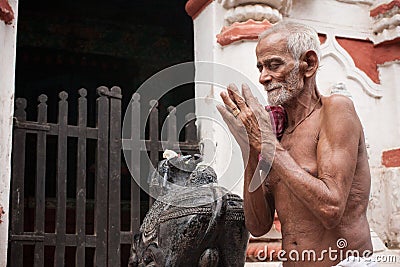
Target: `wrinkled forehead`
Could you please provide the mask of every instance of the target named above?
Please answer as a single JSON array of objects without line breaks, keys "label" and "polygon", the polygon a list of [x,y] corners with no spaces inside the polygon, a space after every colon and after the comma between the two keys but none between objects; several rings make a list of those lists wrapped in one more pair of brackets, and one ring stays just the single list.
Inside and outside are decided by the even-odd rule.
[{"label": "wrinkled forehead", "polygon": [[287,56],[291,56],[287,48],[287,34],[283,33],[273,33],[264,38],[260,40],[259,41],[256,47],[256,56],[259,57],[263,57],[267,55],[283,56],[283,57]]}]

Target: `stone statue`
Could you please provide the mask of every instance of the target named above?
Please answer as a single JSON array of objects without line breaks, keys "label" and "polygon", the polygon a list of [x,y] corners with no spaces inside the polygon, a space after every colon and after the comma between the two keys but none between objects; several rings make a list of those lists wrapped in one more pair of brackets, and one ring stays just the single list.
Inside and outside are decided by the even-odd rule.
[{"label": "stone statue", "polygon": [[211,167],[199,164],[201,158],[197,156],[174,156],[160,162],[157,171],[151,176],[150,187],[159,196],[147,214],[140,229],[140,233],[135,235],[128,266],[231,266],[244,266],[246,249],[249,235],[245,227],[242,199],[238,196],[230,193],[227,189],[217,185],[217,175]]}]

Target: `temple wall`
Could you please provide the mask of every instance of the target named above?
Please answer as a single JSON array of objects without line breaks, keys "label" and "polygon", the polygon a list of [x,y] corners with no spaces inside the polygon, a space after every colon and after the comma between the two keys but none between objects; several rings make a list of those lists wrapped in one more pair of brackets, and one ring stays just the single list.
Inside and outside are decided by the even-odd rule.
[{"label": "temple wall", "polygon": [[[6,266],[7,256],[8,234],[9,220],[8,222],[9,208],[10,180],[11,170],[11,153],[12,131],[13,115],[14,93],[15,65],[16,37],[16,29],[15,18],[10,25],[6,25],[4,22],[0,20],[0,108],[1,112],[0,117],[0,160],[1,164],[0,179],[0,205],[5,214],[0,214],[1,218],[0,227],[0,266]],[[10,3],[11,8],[16,12],[17,8],[17,1],[11,0]],[[3,3],[1,3],[1,8],[4,8]]]},{"label": "temple wall", "polygon": [[[386,165],[384,156],[382,156],[382,164],[371,165],[371,173],[372,177],[371,194],[368,216],[370,225],[388,246],[398,248],[400,247],[400,155],[399,150],[394,151],[392,158],[398,158]],[[370,136],[370,141],[371,153],[382,154],[382,151],[391,150],[391,148],[399,148],[400,132],[400,94],[399,90],[400,86],[400,62],[388,62],[379,67],[381,75],[382,87],[384,87],[384,95],[380,101],[374,105],[374,111],[369,121],[371,121]]]},{"label": "temple wall", "polygon": [[[398,246],[398,235],[400,227],[395,219],[400,216],[400,173],[398,168],[382,166],[382,152],[400,147],[400,96],[399,89],[400,53],[397,33],[387,34],[387,30],[398,26],[394,21],[398,1],[393,5],[391,1],[353,0],[314,0],[302,1],[298,0],[288,1],[271,0],[259,1],[230,1],[210,1],[194,18],[195,44],[195,61],[209,61],[226,65],[239,71],[244,75],[224,77],[219,85],[196,85],[196,109],[197,115],[210,116],[209,120],[199,120],[200,135],[204,142],[205,154],[221,178],[220,183],[237,193],[242,194],[243,176],[243,166],[239,149],[230,135],[215,107],[215,102],[222,102],[218,94],[224,89],[222,85],[234,82],[239,86],[242,80],[251,81],[253,92],[266,103],[265,95],[258,81],[255,52],[256,42],[254,34],[268,27],[268,24],[281,20],[289,20],[313,26],[321,36],[322,44],[322,56],[317,81],[320,90],[323,94],[340,93],[351,96],[363,126],[368,147],[369,160],[372,176],[372,185],[370,207],[368,213],[371,228],[389,245]],[[213,76],[225,76],[215,70]],[[201,97],[214,100],[206,103]],[[385,12],[392,7],[392,12]],[[376,12],[385,14],[377,16]],[[381,5],[386,4],[385,10]]]}]

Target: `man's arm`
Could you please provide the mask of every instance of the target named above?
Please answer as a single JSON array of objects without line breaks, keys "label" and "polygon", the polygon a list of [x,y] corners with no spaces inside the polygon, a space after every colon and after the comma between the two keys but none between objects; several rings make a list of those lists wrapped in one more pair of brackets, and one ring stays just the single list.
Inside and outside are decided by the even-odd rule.
[{"label": "man's arm", "polygon": [[348,97],[334,95],[326,99],[322,110],[321,127],[317,151],[318,177],[314,177],[302,169],[289,154],[288,152],[282,149],[277,149],[272,167],[273,170],[293,193],[321,222],[325,228],[330,229],[334,228],[340,222],[346,205],[352,182],[354,177],[358,155],[358,149],[362,128],[352,102]]},{"label": "man's arm", "polygon": [[[244,191],[243,195],[244,199],[244,210],[246,227],[253,236],[260,236],[266,233],[271,229],[273,222],[275,209],[274,204],[274,199],[271,192],[265,192],[263,183],[258,166],[258,152],[250,152],[249,159],[244,160],[245,169],[244,186]],[[258,186],[254,191],[250,190],[250,183],[252,182],[262,186]]]},{"label": "man's arm", "polygon": [[[272,162],[275,145],[278,142],[273,132],[270,117],[264,108],[252,94],[250,88],[245,84],[242,85],[242,96],[234,84],[228,85],[228,93],[222,92],[221,97],[226,107],[219,105],[217,107],[228,127],[238,144],[241,150],[245,168],[244,191],[244,207],[246,226],[249,231],[255,236],[259,236],[264,234],[270,230],[273,222],[275,208],[274,199],[271,192],[265,192],[263,182],[260,176],[260,171],[258,165],[258,160],[260,151],[264,151],[264,159],[269,159],[268,162]],[[234,110],[238,109],[241,111],[235,116],[227,109]]]}]

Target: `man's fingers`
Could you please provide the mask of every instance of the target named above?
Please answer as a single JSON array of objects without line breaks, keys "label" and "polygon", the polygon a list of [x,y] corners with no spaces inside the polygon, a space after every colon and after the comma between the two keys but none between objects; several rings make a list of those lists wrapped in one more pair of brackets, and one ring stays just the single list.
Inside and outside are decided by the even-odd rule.
[{"label": "man's fingers", "polygon": [[237,106],[233,101],[228,95],[226,92],[221,92],[221,94],[220,95],[226,107],[230,113],[234,111],[233,110],[237,109]]},{"label": "man's fingers", "polygon": [[230,131],[235,138],[236,140],[239,144],[245,142],[248,144],[248,136],[246,135],[244,137],[243,133],[246,134],[246,127],[244,125],[241,120],[236,119],[232,114],[232,113],[227,110],[223,105],[216,105],[217,109],[220,113],[223,119],[227,125]]},{"label": "man's fingers", "polygon": [[245,109],[247,106],[245,100],[241,95],[238,89],[235,84],[231,84],[227,87],[230,96],[239,108],[241,110]]},{"label": "man's fingers", "polygon": [[228,125],[233,123],[233,119],[234,120],[236,119],[231,112],[228,111],[225,107],[221,105],[216,105],[217,109],[220,113],[222,117],[224,120]]},{"label": "man's fingers", "polygon": [[224,121],[225,121],[229,128],[234,127],[238,128],[236,130],[240,127],[246,128],[243,122],[240,118],[237,118],[229,111],[222,105],[216,105],[217,109],[220,113]]},{"label": "man's fingers", "polygon": [[249,106],[253,106],[255,104],[259,104],[258,100],[255,98],[250,89],[248,85],[244,83],[243,85],[242,83],[242,93],[245,100],[248,104]]}]

